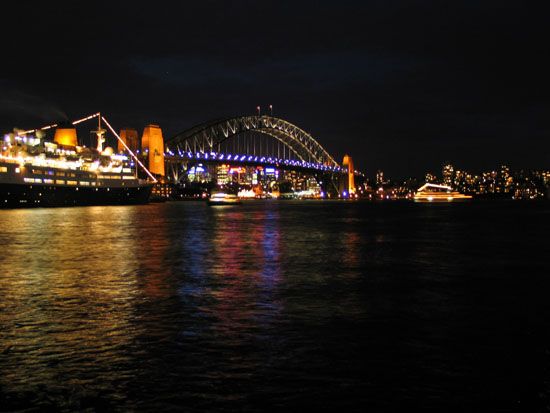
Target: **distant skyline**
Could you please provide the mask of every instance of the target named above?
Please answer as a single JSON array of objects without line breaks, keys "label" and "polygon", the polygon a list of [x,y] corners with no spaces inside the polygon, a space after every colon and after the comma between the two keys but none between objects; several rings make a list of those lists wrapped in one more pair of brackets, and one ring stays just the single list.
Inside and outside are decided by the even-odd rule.
[{"label": "distant skyline", "polygon": [[161,2],[142,4],[134,2],[55,2],[39,3],[19,1],[3,25],[2,50],[5,58],[0,70],[0,126],[3,132],[101,111],[107,114],[117,128],[131,126],[141,130],[148,123],[159,123],[166,139],[185,129],[214,118],[255,113],[258,104],[266,111],[271,103],[275,114],[310,132],[339,162],[346,152],[352,156],[357,167],[371,177],[381,168],[390,177],[423,176],[427,171],[439,174],[444,162],[450,162],[458,168],[476,171],[493,169],[504,163],[514,169],[550,167],[550,109],[549,64],[546,59],[549,31],[546,12],[540,4],[526,2],[466,1],[450,3],[433,1],[307,2]]}]

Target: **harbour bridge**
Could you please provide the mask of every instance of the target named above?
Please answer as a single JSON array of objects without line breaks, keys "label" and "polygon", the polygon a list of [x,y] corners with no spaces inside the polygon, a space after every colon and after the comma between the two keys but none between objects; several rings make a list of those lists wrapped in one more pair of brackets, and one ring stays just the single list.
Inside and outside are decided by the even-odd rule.
[{"label": "harbour bridge", "polygon": [[[297,171],[314,177],[321,185],[324,191],[349,194],[355,191],[355,176],[360,173],[354,170],[351,157],[345,156],[341,165],[334,158],[313,136],[297,126],[283,119],[265,115],[257,115],[218,119],[203,123],[181,132],[164,142],[164,148],[155,149],[149,145],[148,150],[150,168],[154,174],[160,172],[154,169],[155,157],[163,157],[163,172],[169,181],[176,182],[192,167],[198,165],[220,165],[225,164],[271,168],[287,171]],[[159,165],[161,159],[155,159]]]}]

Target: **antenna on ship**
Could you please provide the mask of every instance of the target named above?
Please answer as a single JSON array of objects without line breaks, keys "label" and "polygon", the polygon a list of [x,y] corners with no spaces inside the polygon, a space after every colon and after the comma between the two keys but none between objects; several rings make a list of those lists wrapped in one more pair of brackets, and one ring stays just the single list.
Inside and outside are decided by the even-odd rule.
[{"label": "antenna on ship", "polygon": [[106,132],[106,129],[101,128],[101,120],[102,118],[100,113],[98,111],[98,126],[97,130],[93,130],[92,132],[96,134],[97,138],[97,151],[101,153],[103,150],[103,143],[105,142],[105,138],[104,136]]}]

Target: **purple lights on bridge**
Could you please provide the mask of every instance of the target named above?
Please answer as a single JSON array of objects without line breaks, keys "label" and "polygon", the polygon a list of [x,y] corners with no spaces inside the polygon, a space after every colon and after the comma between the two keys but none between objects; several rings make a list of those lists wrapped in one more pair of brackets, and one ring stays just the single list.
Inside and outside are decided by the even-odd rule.
[{"label": "purple lights on bridge", "polygon": [[263,165],[268,165],[278,167],[293,167],[309,169],[321,171],[342,172],[345,172],[345,168],[318,163],[302,161],[303,160],[282,159],[273,157],[259,156],[240,154],[229,154],[212,152],[208,153],[204,152],[178,152],[177,154],[169,150],[165,153],[165,157],[176,159],[193,159],[218,162],[228,162],[251,163]]}]

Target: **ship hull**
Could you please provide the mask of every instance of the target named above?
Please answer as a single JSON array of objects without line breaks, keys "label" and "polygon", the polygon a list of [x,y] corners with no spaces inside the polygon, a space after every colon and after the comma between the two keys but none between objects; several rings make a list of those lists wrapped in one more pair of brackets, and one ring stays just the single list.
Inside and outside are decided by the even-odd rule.
[{"label": "ship hull", "polygon": [[0,208],[24,208],[47,207],[83,206],[92,205],[120,205],[143,204],[148,203],[152,188],[150,184],[137,186],[119,187],[94,187],[43,185],[31,185],[0,183]]},{"label": "ship hull", "polygon": [[207,203],[208,205],[213,206],[218,206],[218,205],[222,206],[233,205],[237,205],[241,204],[241,201],[237,200],[238,201],[214,201],[208,200]]},{"label": "ship hull", "polygon": [[415,197],[414,202],[421,203],[451,203],[464,202],[471,201],[471,198],[467,198],[439,199],[434,199],[420,198],[416,198]]},{"label": "ship hull", "polygon": [[473,198],[469,195],[464,195],[457,192],[449,193],[442,193],[434,192],[432,193],[428,193],[416,194],[414,198],[414,202],[427,203],[446,203],[453,202],[453,203],[460,202],[469,201]]}]

